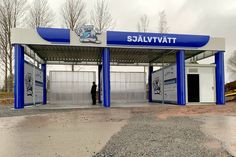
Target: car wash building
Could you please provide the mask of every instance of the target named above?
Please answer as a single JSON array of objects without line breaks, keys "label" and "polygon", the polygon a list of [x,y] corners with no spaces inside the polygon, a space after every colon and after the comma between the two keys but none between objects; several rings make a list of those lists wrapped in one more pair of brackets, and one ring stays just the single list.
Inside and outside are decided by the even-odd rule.
[{"label": "car wash building", "polygon": [[[204,35],[171,34],[151,33],[131,32],[109,31],[100,33],[91,25],[82,27],[75,32],[65,29],[48,28],[26,29],[21,29],[17,28],[12,30],[12,43],[14,46],[15,62],[14,109],[21,109],[25,106],[39,103],[44,104],[58,104],[56,103],[66,104],[70,103],[76,105],[90,103],[91,99],[90,92],[91,84],[98,76],[98,98],[104,107],[109,107],[116,103],[128,103],[145,102],[154,105],[157,103],[168,103],[180,105],[185,105],[191,103],[213,103],[221,105],[225,103],[224,92],[224,64],[225,42],[224,38],[218,38]],[[98,73],[94,72],[78,71],[51,71],[49,76],[50,90],[48,94],[46,81],[47,73],[46,67],[51,64],[72,65],[96,65],[98,69]],[[144,72],[130,72],[110,71],[110,66],[149,66],[147,84]],[[206,65],[196,64],[199,60],[212,56],[215,56],[215,63]],[[25,61],[25,54],[34,60],[35,65]],[[154,72],[155,66],[160,68]],[[47,100],[47,95],[50,95],[50,100]],[[145,91],[148,85],[148,92]]]}]

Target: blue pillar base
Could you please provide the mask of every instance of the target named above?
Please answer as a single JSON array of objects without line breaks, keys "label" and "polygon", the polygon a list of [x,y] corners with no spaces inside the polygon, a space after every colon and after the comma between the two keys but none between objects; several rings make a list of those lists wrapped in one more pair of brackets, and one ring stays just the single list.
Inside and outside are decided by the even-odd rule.
[{"label": "blue pillar base", "polygon": [[215,75],[216,79],[216,104],[219,105],[224,105],[225,103],[225,81],[224,64],[224,52],[222,51],[220,51],[215,54],[216,73]]},{"label": "blue pillar base", "polygon": [[177,81],[177,104],[180,105],[186,105],[186,92],[185,71],[185,52],[181,50],[182,51],[177,52],[176,55],[176,59]]},{"label": "blue pillar base", "polygon": [[98,65],[98,102],[101,103],[102,103],[101,98],[101,77],[102,65]]},{"label": "blue pillar base", "polygon": [[24,107],[24,47],[18,44],[14,45],[15,65],[14,84],[14,108],[17,109],[23,109]]},{"label": "blue pillar base", "polygon": [[110,53],[109,48],[104,48],[102,54],[103,68],[102,66],[103,80],[103,105],[105,108],[109,108],[110,106]]},{"label": "blue pillar base", "polygon": [[43,105],[46,105],[47,103],[47,88],[46,85],[47,81],[46,77],[47,79],[46,65],[47,64],[42,64],[41,67],[42,67],[43,75]]},{"label": "blue pillar base", "polygon": [[149,102],[152,102],[152,80],[153,66],[149,66],[148,80],[148,98]]}]

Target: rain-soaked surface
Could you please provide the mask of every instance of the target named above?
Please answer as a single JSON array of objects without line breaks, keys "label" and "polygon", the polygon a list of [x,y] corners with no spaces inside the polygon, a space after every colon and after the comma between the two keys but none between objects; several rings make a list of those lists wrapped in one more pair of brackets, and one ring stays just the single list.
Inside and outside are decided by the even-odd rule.
[{"label": "rain-soaked surface", "polygon": [[[203,121],[202,130],[210,136],[212,136],[222,142],[225,149],[227,149],[230,153],[235,155],[236,149],[236,116],[220,116],[223,115],[235,115],[236,111],[236,105],[233,103],[225,106],[192,106],[184,107],[164,105],[149,105],[145,106],[141,104],[135,104],[136,108],[127,108],[131,106],[123,105],[125,108],[121,107],[116,107],[109,109],[105,109],[98,106],[89,106],[90,109],[81,108],[71,110],[74,106],[64,109],[66,107],[62,106],[49,106],[45,107],[43,106],[27,108],[23,110],[16,111],[11,109],[5,109],[0,112],[0,157],[34,157],[40,156],[65,157],[69,156],[82,157],[91,156],[101,150],[105,145],[112,135],[116,134],[121,128],[127,124],[127,120],[135,114],[145,114],[156,113],[158,120],[167,118],[171,116],[191,116],[195,115],[194,117]],[[220,142],[214,140],[212,144],[211,140],[206,146],[221,148]]]},{"label": "rain-soaked surface", "polygon": [[216,116],[210,116],[202,117],[201,120],[205,123],[202,125],[202,129],[207,135],[212,136],[217,139],[221,142],[223,146],[231,155],[236,156],[236,116],[220,116],[214,115]]},{"label": "rain-soaked surface", "polygon": [[[66,104],[68,105],[62,104],[47,104],[47,105],[31,106],[30,106],[25,109],[46,109],[50,110],[59,109],[76,109],[80,108],[84,109],[88,108],[92,109],[90,108],[102,108],[102,106],[98,104],[94,106],[92,105],[72,105]],[[122,104],[118,103],[114,103],[111,105],[111,109],[113,107],[125,107],[123,108],[132,107],[149,107],[148,103],[143,103],[139,102],[141,103],[128,103]]]},{"label": "rain-soaked surface", "polygon": [[105,110],[101,112],[92,111],[86,115],[84,112],[72,112],[48,114],[29,116],[8,117],[0,119],[0,156],[7,157],[24,157],[51,156],[55,157],[70,156],[80,156],[82,157],[91,156],[100,151],[113,134],[117,132],[126,124],[126,120],[129,116],[128,112],[120,113],[108,112]]}]

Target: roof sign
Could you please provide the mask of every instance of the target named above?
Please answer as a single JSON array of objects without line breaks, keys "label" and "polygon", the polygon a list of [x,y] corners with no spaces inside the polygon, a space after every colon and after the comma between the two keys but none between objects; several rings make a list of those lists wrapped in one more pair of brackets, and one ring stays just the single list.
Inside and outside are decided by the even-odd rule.
[{"label": "roof sign", "polygon": [[107,34],[107,45],[114,45],[135,46],[139,46],[148,47],[152,46],[157,47],[192,47],[196,48],[201,47],[205,45],[209,42],[210,37],[209,36],[195,35],[191,35],[171,34],[149,33],[145,33],[127,32],[122,32],[108,31]]},{"label": "roof sign", "polygon": [[38,29],[37,27],[37,31],[38,33],[43,39],[52,43],[54,43],[69,44],[70,42],[70,30],[68,29],[51,28],[43,28],[39,27]]}]

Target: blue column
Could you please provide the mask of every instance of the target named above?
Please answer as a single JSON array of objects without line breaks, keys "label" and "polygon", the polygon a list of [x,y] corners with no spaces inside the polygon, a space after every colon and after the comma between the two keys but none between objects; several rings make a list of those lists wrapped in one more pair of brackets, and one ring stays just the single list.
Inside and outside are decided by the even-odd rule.
[{"label": "blue column", "polygon": [[176,53],[176,60],[177,76],[177,104],[180,105],[186,105],[186,92],[185,71],[185,52],[182,50],[181,50]]},{"label": "blue column", "polygon": [[103,106],[108,108],[109,106],[110,108],[110,52],[109,48],[104,48],[102,54],[102,59],[103,65],[102,69],[103,77]]},{"label": "blue column", "polygon": [[98,65],[98,102],[101,103],[102,103],[101,98],[101,77],[102,65]]},{"label": "blue column", "polygon": [[24,47],[18,44],[14,45],[15,65],[14,84],[14,108],[16,109],[20,109],[24,108]]},{"label": "blue column", "polygon": [[149,102],[152,102],[152,80],[153,66],[149,66],[149,70],[148,73],[149,71],[148,76],[148,98]]},{"label": "blue column", "polygon": [[44,105],[47,104],[47,85],[46,87],[47,79],[46,80],[47,77],[46,64],[42,64],[41,67],[42,67],[43,75],[43,103]]},{"label": "blue column", "polygon": [[224,105],[225,103],[225,81],[224,64],[224,52],[222,51],[220,51],[215,54],[216,73],[215,75],[216,79],[216,104],[220,105]]}]

